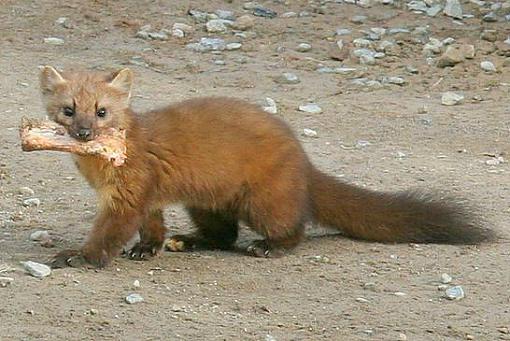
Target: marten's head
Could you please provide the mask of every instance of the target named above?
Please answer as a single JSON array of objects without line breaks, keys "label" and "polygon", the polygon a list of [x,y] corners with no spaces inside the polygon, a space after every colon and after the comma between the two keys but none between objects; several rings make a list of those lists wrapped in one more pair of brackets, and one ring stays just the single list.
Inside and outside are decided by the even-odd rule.
[{"label": "marten's head", "polygon": [[128,113],[133,73],[127,68],[117,72],[111,73],[84,72],[60,73],[51,66],[46,66],[41,69],[40,81],[43,98],[49,118],[67,128],[70,135],[77,139],[86,141],[94,139],[104,128],[116,128],[125,129],[129,123]]}]

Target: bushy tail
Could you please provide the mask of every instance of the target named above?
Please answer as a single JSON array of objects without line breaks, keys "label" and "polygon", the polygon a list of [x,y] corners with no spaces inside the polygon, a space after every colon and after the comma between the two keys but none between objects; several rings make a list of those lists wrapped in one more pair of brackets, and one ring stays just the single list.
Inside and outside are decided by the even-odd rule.
[{"label": "bushy tail", "polygon": [[325,174],[314,168],[311,177],[311,193],[313,216],[315,221],[324,226],[338,228],[351,237],[370,241],[463,244],[474,244],[495,238],[491,231],[479,227],[473,213],[468,212],[457,202],[451,199],[444,199],[418,191],[408,191],[396,193],[379,193],[341,182],[334,178]]}]

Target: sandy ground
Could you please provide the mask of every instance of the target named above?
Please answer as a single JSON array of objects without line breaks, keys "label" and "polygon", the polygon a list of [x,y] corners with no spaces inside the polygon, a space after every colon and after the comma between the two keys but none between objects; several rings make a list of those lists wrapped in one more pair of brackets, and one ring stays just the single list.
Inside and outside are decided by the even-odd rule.
[{"label": "sandy ground", "polygon": [[[465,340],[510,340],[509,244],[507,240],[479,246],[391,245],[353,241],[339,236],[316,233],[288,256],[280,259],[258,259],[231,252],[166,253],[145,263],[118,258],[105,270],[60,269],[41,281],[24,273],[19,261],[33,260],[43,262],[60,249],[81,245],[96,213],[94,194],[78,174],[68,155],[48,152],[22,153],[16,131],[21,115],[43,115],[38,86],[38,65],[79,66],[101,69],[130,66],[136,73],[133,107],[146,109],[185,98],[207,95],[231,95],[262,104],[266,96],[276,100],[280,115],[294,128],[314,162],[324,170],[358,184],[380,190],[398,190],[412,187],[441,189],[466,197],[478,207],[490,227],[508,238],[510,206],[509,147],[509,122],[510,67],[493,43],[479,40],[482,29],[495,29],[505,39],[509,32],[509,22],[482,23],[479,17],[463,20],[463,26],[440,14],[435,18],[414,14],[402,8],[379,5],[363,8],[348,4],[328,4],[322,14],[313,13],[315,1],[261,2],[279,13],[309,11],[310,17],[257,19],[247,38],[235,38],[231,32],[209,35],[244,43],[241,50],[216,54],[195,52],[184,47],[208,34],[186,14],[189,6],[169,1],[22,1],[0,1],[0,45],[0,269],[12,268],[0,275],[15,278],[11,284],[0,288],[0,340]],[[446,70],[427,64],[422,52],[423,45],[415,34],[402,34],[400,49],[373,66],[361,65],[351,57],[343,65],[357,68],[355,75],[323,74],[316,71],[318,63],[335,68],[343,63],[329,59],[328,48],[338,39],[333,34],[338,27],[354,31],[345,41],[362,36],[361,29],[428,26],[428,36],[475,44],[476,57]],[[177,21],[193,25],[196,31],[183,39],[149,41],[134,37],[140,26],[150,23],[156,28],[170,28]],[[406,86],[390,85],[375,89],[351,84],[353,76],[375,79],[382,76],[404,76]],[[459,301],[447,301],[439,289],[441,273],[448,273],[467,295]],[[237,16],[244,14],[240,1],[194,1],[192,7],[206,11],[231,8]],[[169,234],[192,229],[186,217],[178,207],[166,211]],[[34,230],[48,230],[56,242],[53,249],[28,240]],[[455,91],[465,94],[464,104],[449,107],[440,105],[443,91]],[[284,72],[294,72],[302,81],[297,85],[276,84],[272,78]],[[298,105],[315,100],[324,110],[323,114],[308,114],[297,110]],[[479,69],[481,60],[493,61],[499,72],[488,74]],[[134,305],[125,304],[125,296],[136,291],[146,300]],[[42,43],[44,37],[62,37],[66,42],[60,46]],[[22,201],[32,196],[41,200],[39,207],[24,207]],[[312,43],[312,50],[303,54],[294,50],[300,42]],[[67,29],[55,23],[58,17],[68,17],[72,27]],[[364,24],[354,24],[349,19],[356,14],[369,17]],[[300,135],[304,128],[316,130],[317,139]],[[22,185],[34,189],[35,195],[19,194]],[[485,163],[499,156],[505,161],[494,166]],[[414,76],[404,70],[410,64],[420,71]],[[242,242],[256,237],[243,230]],[[356,147],[359,140],[371,143],[364,147]],[[147,66],[134,65],[130,60],[143,61]],[[224,65],[215,64],[213,60],[224,60]]]}]

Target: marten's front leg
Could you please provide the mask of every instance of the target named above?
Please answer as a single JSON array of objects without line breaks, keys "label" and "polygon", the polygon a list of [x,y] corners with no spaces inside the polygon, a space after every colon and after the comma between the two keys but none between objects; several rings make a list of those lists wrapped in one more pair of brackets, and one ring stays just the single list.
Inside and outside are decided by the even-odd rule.
[{"label": "marten's front leg", "polygon": [[74,267],[89,264],[101,268],[109,264],[112,258],[120,253],[123,246],[135,235],[143,221],[144,214],[134,209],[114,209],[107,207],[100,212],[87,241],[80,251],[65,250],[56,255],[52,263],[53,267],[73,266]]},{"label": "marten's front leg", "polygon": [[133,246],[131,250],[127,251],[127,255],[130,259],[139,260],[145,260],[157,254],[162,248],[165,237],[166,230],[164,223],[163,213],[161,209],[148,211],[140,228],[140,241]]}]

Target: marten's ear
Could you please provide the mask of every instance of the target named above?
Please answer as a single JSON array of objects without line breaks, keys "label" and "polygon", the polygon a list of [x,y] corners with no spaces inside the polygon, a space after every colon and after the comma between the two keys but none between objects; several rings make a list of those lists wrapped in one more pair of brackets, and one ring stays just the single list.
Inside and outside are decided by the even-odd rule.
[{"label": "marten's ear", "polygon": [[40,86],[43,94],[51,93],[55,91],[56,87],[66,83],[66,81],[58,71],[54,68],[50,66],[41,66],[40,81]]},{"label": "marten's ear", "polygon": [[133,75],[132,71],[128,68],[125,68],[113,74],[113,78],[111,82],[109,84],[110,86],[127,94],[129,99],[131,93],[131,88],[133,80]]}]

